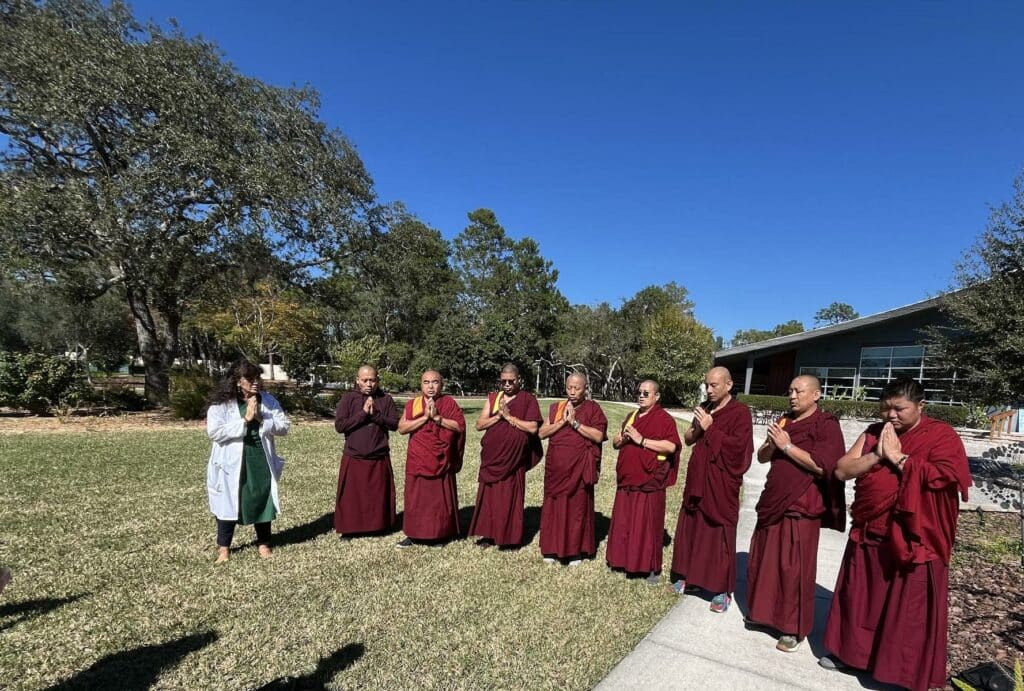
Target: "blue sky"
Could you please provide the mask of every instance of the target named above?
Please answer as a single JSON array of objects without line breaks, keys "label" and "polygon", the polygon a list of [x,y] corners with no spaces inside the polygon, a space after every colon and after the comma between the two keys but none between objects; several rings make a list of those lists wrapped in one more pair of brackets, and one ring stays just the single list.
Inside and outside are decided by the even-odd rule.
[{"label": "blue sky", "polygon": [[1018,2],[417,2],[146,1],[130,3],[140,18],[177,19],[185,33],[214,40],[243,72],[277,85],[310,84],[322,93],[322,117],[354,141],[383,201],[402,200],[412,212],[450,238],[464,228],[468,210],[490,207],[512,237],[533,236],[560,273],[558,286],[572,303],[619,302],[646,285],[676,281],[690,289],[699,318],[727,340],[739,328],[768,328],[793,318],[811,327],[816,310],[838,299],[866,315],[930,297],[950,284],[953,263],[985,227],[990,205],[1009,199],[1013,179],[1024,169],[1024,3]]}]

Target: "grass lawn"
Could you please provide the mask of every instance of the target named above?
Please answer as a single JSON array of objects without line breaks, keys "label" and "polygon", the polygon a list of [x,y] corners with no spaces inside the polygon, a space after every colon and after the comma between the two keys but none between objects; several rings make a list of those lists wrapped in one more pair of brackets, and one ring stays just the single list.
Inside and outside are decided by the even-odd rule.
[{"label": "grass lawn", "polygon": [[[574,569],[543,564],[537,546],[543,467],[530,472],[527,483],[528,545],[516,552],[479,549],[468,539],[445,546],[395,549],[399,534],[341,542],[333,534],[331,517],[342,439],[328,422],[294,422],[291,434],[279,441],[278,452],[288,460],[281,486],[283,513],[274,524],[275,554],[271,561],[257,558],[251,527],[239,527],[230,563],[215,568],[215,525],[206,505],[205,470],[210,447],[203,426],[89,431],[76,424],[67,431],[0,434],[0,466],[3,500],[0,510],[0,562],[14,569],[15,579],[0,598],[0,688],[308,688],[537,688],[590,688],[627,654],[676,601],[667,589],[627,580],[604,567],[604,542],[614,498],[614,449],[606,442],[597,499],[599,548],[597,559]],[[463,527],[467,528],[475,497],[480,434],[471,430],[459,488]],[[406,438],[392,434],[392,449],[401,511]],[[674,531],[682,484],[670,489],[665,528]],[[612,429],[620,426],[628,409],[614,404],[605,406]],[[472,428],[480,401],[463,404]],[[666,549],[665,573],[671,561],[671,547]]]}]

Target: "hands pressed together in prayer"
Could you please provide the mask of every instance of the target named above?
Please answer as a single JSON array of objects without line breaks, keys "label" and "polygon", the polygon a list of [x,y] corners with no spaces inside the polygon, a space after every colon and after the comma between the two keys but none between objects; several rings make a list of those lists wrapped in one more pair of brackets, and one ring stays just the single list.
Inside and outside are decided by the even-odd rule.
[{"label": "hands pressed together in prayer", "polygon": [[623,430],[622,437],[631,441],[639,445],[641,445],[644,438],[642,434],[632,425],[627,425]]},{"label": "hands pressed together in prayer", "polygon": [[374,404],[372,394],[365,399],[363,406],[363,410],[366,415],[372,416],[374,412]]},{"label": "hands pressed together in prayer", "polygon": [[791,440],[789,434],[776,422],[768,426],[766,442],[769,446],[785,450],[791,444]]},{"label": "hands pressed together in prayer", "polygon": [[244,418],[246,422],[251,422],[254,420],[261,420],[259,399],[257,395],[252,395],[246,399],[246,412]]},{"label": "hands pressed together in prayer", "polygon": [[903,454],[900,440],[892,424],[893,423],[887,422],[882,429],[876,449],[876,452],[880,459],[887,460],[895,466],[897,470],[902,470],[907,457]]},{"label": "hands pressed together in prayer", "polygon": [[441,414],[438,411],[433,398],[427,398],[426,401],[425,415],[427,419],[439,425],[441,424],[442,418]]},{"label": "hands pressed together in prayer", "polygon": [[703,407],[699,406],[693,409],[694,422],[700,427],[702,431],[707,431],[713,423],[714,419],[711,413],[706,411]]}]

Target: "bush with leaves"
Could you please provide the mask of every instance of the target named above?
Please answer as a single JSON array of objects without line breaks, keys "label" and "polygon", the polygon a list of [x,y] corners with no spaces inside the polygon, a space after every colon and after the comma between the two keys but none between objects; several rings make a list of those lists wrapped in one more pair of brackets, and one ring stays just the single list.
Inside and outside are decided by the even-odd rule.
[{"label": "bush with leaves", "polygon": [[216,381],[203,371],[191,370],[171,375],[170,405],[173,416],[183,419],[200,419],[204,416],[207,402],[210,394],[216,386]]},{"label": "bush with leaves", "polygon": [[66,358],[34,352],[20,353],[0,352],[0,404],[29,411],[36,414],[43,414],[57,407],[65,406],[73,396],[85,389],[83,372],[78,364]]}]

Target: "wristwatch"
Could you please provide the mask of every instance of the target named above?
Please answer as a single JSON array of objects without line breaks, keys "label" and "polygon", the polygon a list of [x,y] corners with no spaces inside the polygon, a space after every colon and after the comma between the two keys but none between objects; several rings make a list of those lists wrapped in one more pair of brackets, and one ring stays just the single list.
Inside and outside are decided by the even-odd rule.
[{"label": "wristwatch", "polygon": [[580,426],[580,422],[578,420],[574,420],[571,424],[572,429],[574,430],[578,430]]}]

